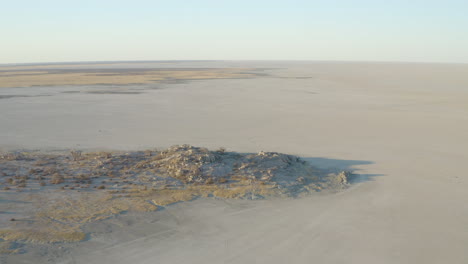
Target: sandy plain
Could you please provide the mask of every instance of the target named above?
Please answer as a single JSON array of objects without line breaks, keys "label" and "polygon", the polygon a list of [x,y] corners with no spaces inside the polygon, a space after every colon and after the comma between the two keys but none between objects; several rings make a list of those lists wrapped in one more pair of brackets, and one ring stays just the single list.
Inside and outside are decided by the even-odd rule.
[{"label": "sandy plain", "polygon": [[[64,149],[104,149],[137,150],[185,143],[212,148],[222,147],[241,152],[276,151],[300,156],[319,167],[354,170],[361,175],[361,181],[345,191],[332,194],[321,194],[299,199],[248,201],[204,199],[181,203],[151,213],[131,213],[87,226],[94,235],[85,241],[71,246],[64,245],[40,246],[23,254],[2,256],[1,261],[7,263],[308,263],[465,263],[468,256],[467,154],[468,140],[468,66],[460,64],[282,62],[217,62],[141,63],[131,65],[136,68],[210,68],[249,69],[258,75],[253,77],[212,80],[197,80],[118,85],[100,84],[41,86],[17,88],[6,85],[0,89],[0,144],[3,150],[20,149],[59,150]],[[7,194],[1,193],[2,199],[7,200]]]}]

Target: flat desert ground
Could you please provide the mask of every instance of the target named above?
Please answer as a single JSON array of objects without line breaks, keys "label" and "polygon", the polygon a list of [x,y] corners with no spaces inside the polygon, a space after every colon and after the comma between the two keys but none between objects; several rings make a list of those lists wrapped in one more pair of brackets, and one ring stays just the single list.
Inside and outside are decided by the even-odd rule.
[{"label": "flat desert ground", "polygon": [[[71,246],[57,244],[16,255],[2,256],[0,261],[7,263],[170,263],[266,263],[270,264],[295,263],[467,263],[468,253],[468,64],[298,62],[230,61],[187,62],[182,61],[83,65],[51,65],[63,74],[64,69],[153,69],[152,78],[138,78],[128,83],[119,79],[113,84],[105,79],[100,85],[82,81],[78,83],[40,79],[39,86],[31,86],[36,80],[22,79],[24,83],[14,83],[14,78],[5,79],[0,89],[0,147],[4,150],[26,149],[43,150],[84,149],[138,150],[157,147],[162,148],[184,143],[216,149],[220,147],[239,152],[272,151],[297,155],[319,167],[351,170],[360,175],[359,181],[346,190],[334,193],[323,193],[295,199],[249,200],[199,199],[175,204],[156,212],[127,214],[86,226],[94,236]],[[210,69],[218,74],[205,74],[203,78],[194,78],[193,69]],[[158,68],[183,69],[184,73],[159,74]],[[42,72],[34,67],[26,68],[33,75]],[[70,78],[84,80],[75,70]],[[8,200],[9,192],[1,192],[1,200]],[[8,76],[25,73],[16,68],[16,72]]]}]

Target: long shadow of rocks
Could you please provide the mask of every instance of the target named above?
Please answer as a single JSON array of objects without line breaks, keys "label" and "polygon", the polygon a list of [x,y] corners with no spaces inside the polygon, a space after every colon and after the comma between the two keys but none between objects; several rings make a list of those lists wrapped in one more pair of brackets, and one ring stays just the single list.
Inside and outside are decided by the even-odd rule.
[{"label": "long shadow of rocks", "polygon": [[321,157],[303,157],[302,159],[306,161],[311,165],[318,168],[331,172],[347,171],[352,172],[351,177],[347,180],[351,183],[357,183],[369,181],[372,181],[374,177],[384,176],[384,174],[363,174],[359,173],[359,169],[355,168],[355,166],[364,165],[375,164],[371,161],[361,160],[347,160],[333,159]]}]

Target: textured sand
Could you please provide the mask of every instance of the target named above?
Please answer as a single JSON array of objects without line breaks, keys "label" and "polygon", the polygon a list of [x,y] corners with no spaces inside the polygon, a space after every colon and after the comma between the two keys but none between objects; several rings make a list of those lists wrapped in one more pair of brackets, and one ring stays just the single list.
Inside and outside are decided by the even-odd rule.
[{"label": "textured sand", "polygon": [[[359,169],[364,181],[345,192],[294,200],[272,201],[230,201],[202,200],[179,204],[151,216],[127,219],[127,227],[80,244],[65,255],[62,263],[357,263],[465,263],[468,256],[467,156],[468,142],[468,65],[423,64],[214,62],[195,63],[183,62],[177,67],[206,67],[279,68],[265,71],[271,75],[252,79],[212,80],[170,84],[158,84],[157,90],[147,86],[140,94],[106,94],[84,93],[97,87],[42,87],[14,89],[1,88],[0,95],[51,95],[38,97],[11,97],[0,100],[0,145],[4,148],[96,148],[141,149],[148,147],[163,147],[184,143],[215,148],[220,146],[245,152],[274,151],[299,155],[320,166]],[[31,254],[7,258],[8,263],[38,263]],[[61,93],[65,90],[79,93]]]}]

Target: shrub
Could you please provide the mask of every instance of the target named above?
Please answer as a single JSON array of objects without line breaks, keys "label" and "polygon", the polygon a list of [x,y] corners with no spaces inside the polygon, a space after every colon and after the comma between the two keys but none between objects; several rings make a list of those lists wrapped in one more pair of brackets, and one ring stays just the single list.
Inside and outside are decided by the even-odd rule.
[{"label": "shrub", "polygon": [[213,178],[208,178],[205,182],[205,184],[214,184],[214,182]]},{"label": "shrub", "polygon": [[228,179],[224,178],[219,178],[218,182],[220,183],[224,183],[228,182]]},{"label": "shrub", "polygon": [[220,154],[224,154],[226,152],[226,148],[222,147],[221,147],[216,151]]},{"label": "shrub", "polygon": [[50,182],[52,184],[59,184],[64,182],[64,178],[63,176],[58,174],[54,174],[51,179]]},{"label": "shrub", "polygon": [[72,157],[73,161],[75,161],[80,160],[82,156],[82,152],[78,150],[74,150],[70,151],[70,153]]}]

